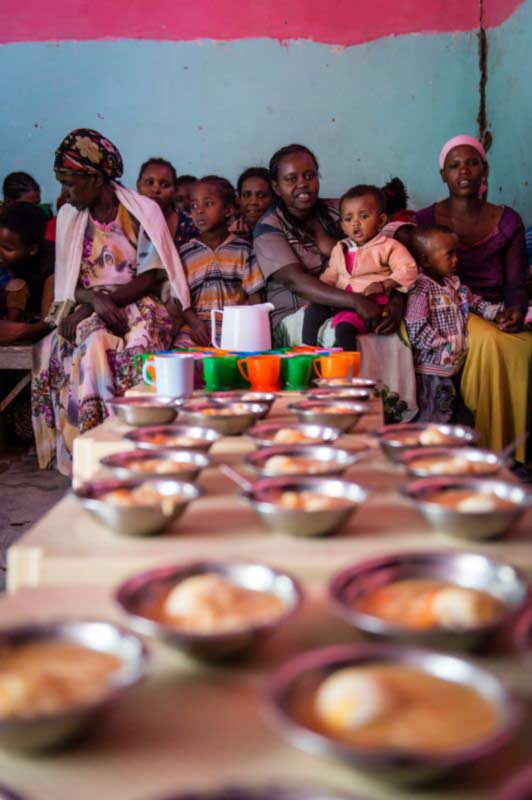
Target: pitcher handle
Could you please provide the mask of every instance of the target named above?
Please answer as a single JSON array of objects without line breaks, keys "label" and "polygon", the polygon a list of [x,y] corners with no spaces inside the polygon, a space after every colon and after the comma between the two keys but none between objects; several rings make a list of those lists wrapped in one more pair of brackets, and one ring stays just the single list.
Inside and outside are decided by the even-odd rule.
[{"label": "pitcher handle", "polygon": [[321,370],[321,359],[318,358],[313,361],[313,365],[312,365],[314,370],[320,379],[323,378],[323,373],[319,370]]},{"label": "pitcher handle", "polygon": [[250,383],[249,374],[244,369],[244,365],[248,366],[247,365],[247,359],[239,359],[237,362],[237,367],[240,373],[245,380]]},{"label": "pitcher handle", "polygon": [[221,314],[223,317],[223,310],[217,309],[211,309],[211,341],[213,345],[216,349],[221,349],[221,342],[217,344],[216,337],[216,314]]},{"label": "pitcher handle", "polygon": [[[150,386],[154,386],[156,383],[156,371],[155,364],[148,360],[146,360],[143,365],[142,370],[142,376],[144,383]],[[150,368],[154,370],[155,379],[152,379],[148,371]]]}]

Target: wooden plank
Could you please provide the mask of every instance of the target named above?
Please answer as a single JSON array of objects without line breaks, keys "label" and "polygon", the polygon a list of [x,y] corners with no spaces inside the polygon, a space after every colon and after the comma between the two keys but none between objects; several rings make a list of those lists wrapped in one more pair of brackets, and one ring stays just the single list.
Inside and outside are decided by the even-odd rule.
[{"label": "wooden plank", "polygon": [[23,376],[10,391],[0,402],[0,414],[4,412],[10,404],[31,381],[31,372]]},{"label": "wooden plank", "polygon": [[0,370],[32,370],[32,355],[33,345],[29,343],[27,344],[4,346],[0,347]]}]

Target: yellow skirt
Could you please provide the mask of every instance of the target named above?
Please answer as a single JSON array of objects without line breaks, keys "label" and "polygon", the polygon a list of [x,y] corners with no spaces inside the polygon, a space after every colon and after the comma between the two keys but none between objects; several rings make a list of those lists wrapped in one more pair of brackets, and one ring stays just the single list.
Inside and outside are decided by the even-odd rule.
[{"label": "yellow skirt", "polygon": [[[507,334],[501,331],[492,323],[471,313],[468,324],[469,347],[461,382],[461,392],[465,403],[475,416],[476,427],[480,434],[480,445],[495,450],[501,450],[523,431],[530,428],[532,394],[531,390],[532,333]],[[515,454],[516,460],[525,461],[525,444],[521,444]]]}]

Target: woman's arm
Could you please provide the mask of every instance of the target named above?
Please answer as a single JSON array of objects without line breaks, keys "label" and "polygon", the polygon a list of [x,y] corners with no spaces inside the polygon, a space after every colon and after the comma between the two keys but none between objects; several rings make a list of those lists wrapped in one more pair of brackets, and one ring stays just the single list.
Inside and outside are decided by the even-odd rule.
[{"label": "woman's arm", "polygon": [[305,272],[299,263],[293,263],[282,267],[274,273],[275,280],[282,284],[293,293],[310,302],[322,305],[327,305],[356,311],[364,320],[369,321],[381,316],[382,308],[371,300],[358,293],[344,291],[327,285],[317,278]]},{"label": "woman's arm", "polygon": [[528,298],[526,284],[527,273],[528,269],[526,251],[526,246],[523,226],[519,225],[504,252],[504,286],[503,290],[504,298],[504,304],[507,309],[520,309],[524,312],[528,305]]},{"label": "woman's arm", "polygon": [[50,326],[44,322],[40,322],[32,324],[17,322],[10,322],[6,320],[0,320],[0,345],[8,345],[18,341],[34,341],[39,339],[51,331]]},{"label": "woman's arm", "polygon": [[43,287],[43,291],[41,301],[41,317],[44,319],[47,315],[49,311],[53,301],[54,295],[54,275],[49,275],[45,280]]}]

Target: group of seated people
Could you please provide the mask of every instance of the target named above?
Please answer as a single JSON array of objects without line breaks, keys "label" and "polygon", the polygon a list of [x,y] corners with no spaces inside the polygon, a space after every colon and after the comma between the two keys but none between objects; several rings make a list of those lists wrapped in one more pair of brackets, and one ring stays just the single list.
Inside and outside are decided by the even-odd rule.
[{"label": "group of seated people", "polygon": [[[78,129],[67,135],[56,151],[54,170],[61,187],[59,216],[49,221],[40,207],[39,187],[25,172],[7,176],[0,219],[0,345],[22,339],[35,340],[32,391],[32,419],[40,467],[71,471],[72,439],[103,421],[107,414],[105,402],[139,382],[138,353],[211,344],[210,309],[237,304],[271,301],[272,341],[276,347],[304,344],[360,349],[364,374],[380,379],[387,421],[426,420],[452,422],[462,413],[472,414],[483,444],[499,450],[529,425],[529,386],[532,334],[524,324],[529,302],[524,227],[516,211],[487,201],[488,164],[483,145],[471,136],[456,136],[442,147],[439,166],[449,197],[416,213],[408,210],[405,188],[397,178],[382,187],[358,184],[347,189],[339,200],[321,199],[317,157],[303,145],[284,146],[272,156],[268,169],[253,166],[242,173],[235,189],[228,179],[216,175],[179,177],[170,161],[152,157],[141,166],[135,192],[118,182],[124,170],[119,150],[105,137],[91,129]],[[517,457],[525,461],[525,445],[521,444]]]}]

